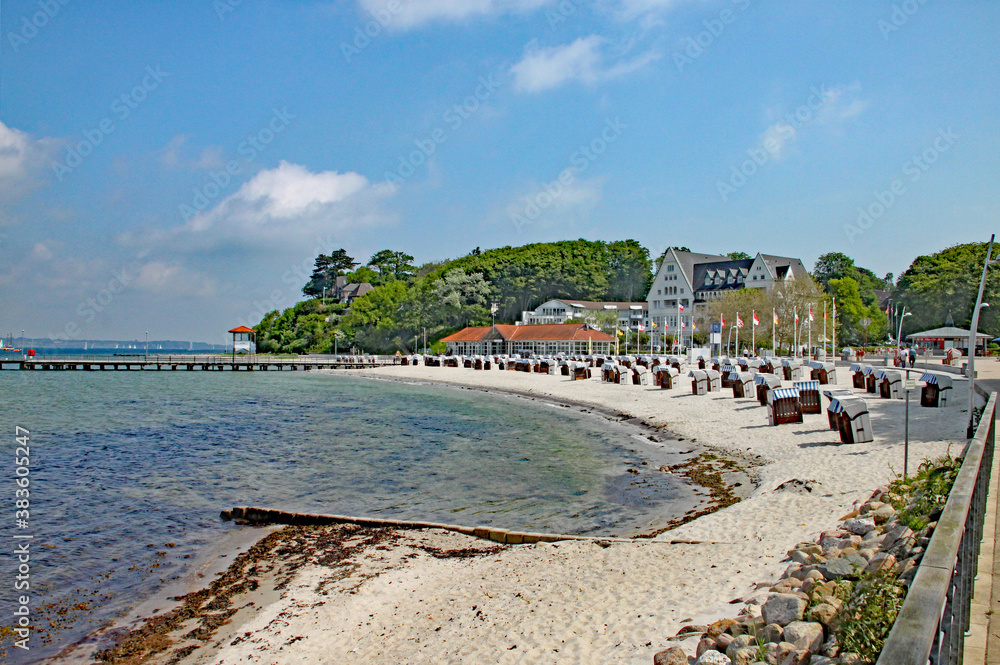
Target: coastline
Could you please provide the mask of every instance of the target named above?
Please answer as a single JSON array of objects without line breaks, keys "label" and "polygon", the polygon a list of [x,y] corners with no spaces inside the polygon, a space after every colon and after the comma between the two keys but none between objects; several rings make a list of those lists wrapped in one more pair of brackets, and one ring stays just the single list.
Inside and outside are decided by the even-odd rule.
[{"label": "coastline", "polygon": [[[686,398],[681,389],[663,392],[649,386],[602,386],[598,380],[560,383],[560,377],[454,369],[398,367],[350,373],[382,379],[437,383],[487,391],[504,391],[504,383],[520,382],[530,400],[580,397],[572,406],[601,409],[601,416],[630,415],[657,431],[674,431],[683,442],[765,460],[749,498],[653,538],[629,543],[565,542],[551,544],[498,546],[486,554],[441,559],[429,554],[421,539],[447,538],[447,550],[481,549],[484,541],[442,532],[386,532],[382,540],[339,567],[304,560],[281,589],[259,587],[233,598],[240,608],[223,629],[174,663],[236,663],[263,652],[275,663],[291,663],[333,655],[346,664],[398,659],[407,662],[604,662],[647,663],[684,622],[707,623],[731,612],[730,601],[749,593],[758,581],[777,578],[785,551],[826,527],[891,475],[888,466],[898,457],[890,445],[902,431],[898,418],[903,403],[870,399],[876,442],[843,447],[832,442],[823,415],[807,417],[805,425],[771,428],[758,422],[765,409],[727,394]],[[911,411],[911,463],[945,453],[948,440],[962,441],[960,409]],[[302,539],[302,534],[281,530],[273,539]],[[684,425],[691,406],[701,416]]]}]

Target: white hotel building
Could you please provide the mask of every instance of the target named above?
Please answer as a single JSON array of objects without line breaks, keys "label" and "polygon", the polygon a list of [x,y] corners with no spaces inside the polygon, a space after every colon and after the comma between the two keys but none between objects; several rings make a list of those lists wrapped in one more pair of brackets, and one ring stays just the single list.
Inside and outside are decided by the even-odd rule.
[{"label": "white hotel building", "polygon": [[[686,252],[670,249],[666,253],[654,279],[647,298],[648,315],[656,333],[662,334],[668,339],[676,335],[682,322],[684,327],[682,333],[685,346],[691,346],[692,331],[709,332],[705,315],[708,303],[727,291],[748,288],[770,289],[777,283],[809,275],[800,259],[759,254],[751,259],[735,260],[723,256]],[[678,304],[684,308],[679,312]],[[694,322],[698,328],[692,328]]]}]

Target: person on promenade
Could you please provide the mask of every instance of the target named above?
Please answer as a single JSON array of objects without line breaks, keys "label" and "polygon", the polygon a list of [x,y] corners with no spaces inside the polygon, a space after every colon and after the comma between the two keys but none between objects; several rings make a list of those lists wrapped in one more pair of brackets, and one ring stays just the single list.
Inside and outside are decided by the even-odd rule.
[{"label": "person on promenade", "polygon": [[910,366],[911,370],[914,366],[916,361],[916,348],[912,346],[909,350],[909,354]]}]

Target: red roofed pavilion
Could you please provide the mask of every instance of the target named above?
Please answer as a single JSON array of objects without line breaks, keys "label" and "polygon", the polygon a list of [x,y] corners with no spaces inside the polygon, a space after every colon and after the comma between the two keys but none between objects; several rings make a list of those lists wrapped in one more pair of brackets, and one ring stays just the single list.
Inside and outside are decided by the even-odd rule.
[{"label": "red roofed pavilion", "polygon": [[544,354],[567,353],[579,354],[584,353],[610,354],[614,337],[583,323],[564,323],[566,324],[520,325],[501,324],[490,326],[468,327],[442,339],[451,353],[458,355],[479,355],[525,353]]},{"label": "red roofed pavilion", "polygon": [[242,325],[228,331],[233,335],[233,347],[234,357],[237,352],[242,351],[249,353],[253,353],[253,344],[255,336],[255,330],[251,328]]}]

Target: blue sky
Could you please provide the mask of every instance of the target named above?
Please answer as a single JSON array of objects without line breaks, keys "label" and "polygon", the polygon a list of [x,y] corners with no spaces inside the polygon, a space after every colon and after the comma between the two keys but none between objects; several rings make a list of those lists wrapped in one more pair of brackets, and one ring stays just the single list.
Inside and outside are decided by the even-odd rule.
[{"label": "blue sky", "polygon": [[1000,138],[1000,4],[985,2],[788,2],[744,0],[544,0],[142,1],[6,0],[0,9],[0,245],[1,333],[88,338],[165,338],[223,342],[226,329],[295,302],[316,253],[343,247],[363,261],[382,248],[406,250],[420,262],[463,255],[474,249],[562,239],[637,239],[656,254],[672,244],[707,252],[756,251],[801,257],[810,268],[821,253],[841,250],[878,274],[903,272],[914,257],[957,243],[984,240],[997,229]]}]

